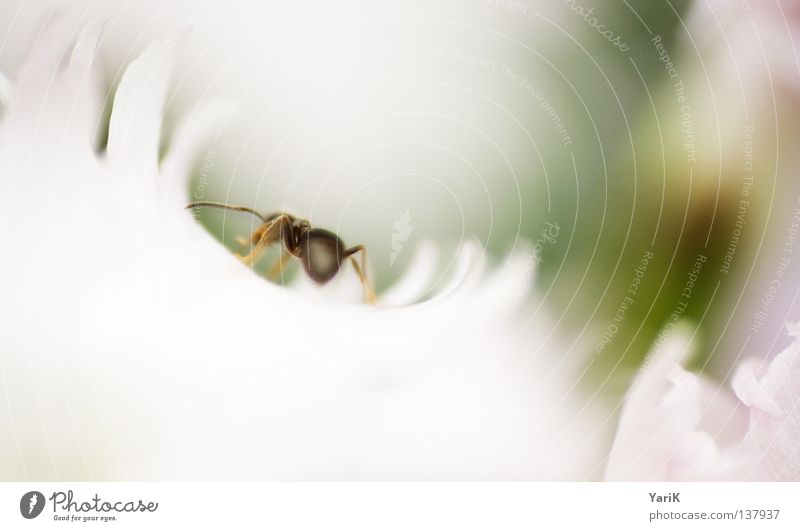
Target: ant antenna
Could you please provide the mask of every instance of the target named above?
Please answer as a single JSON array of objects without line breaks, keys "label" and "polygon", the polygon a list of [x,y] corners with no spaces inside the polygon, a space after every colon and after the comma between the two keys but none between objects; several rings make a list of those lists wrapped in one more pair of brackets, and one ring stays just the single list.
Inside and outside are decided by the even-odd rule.
[{"label": "ant antenna", "polygon": [[224,203],[208,201],[198,201],[189,203],[185,208],[187,209],[202,206],[207,206],[237,211],[250,213],[256,216],[265,222],[268,222],[269,220],[253,209],[244,206],[230,205]]}]

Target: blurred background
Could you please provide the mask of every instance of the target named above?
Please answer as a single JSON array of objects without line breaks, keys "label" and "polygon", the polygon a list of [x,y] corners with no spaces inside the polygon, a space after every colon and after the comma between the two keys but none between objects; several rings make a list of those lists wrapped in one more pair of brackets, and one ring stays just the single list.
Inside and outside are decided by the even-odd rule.
[{"label": "blurred background", "polygon": [[[632,0],[611,3],[586,0],[460,0],[259,2],[254,0],[30,1],[6,0],[0,6],[0,68],[11,79],[19,75],[32,43],[46,21],[64,20],[76,26],[98,17],[108,20],[99,46],[104,86],[111,96],[125,67],[152,39],[168,37],[188,20],[194,25],[182,48],[169,101],[164,142],[165,149],[178,118],[206,105],[224,103],[231,111],[195,167],[190,198],[242,204],[267,212],[287,209],[337,233],[350,245],[366,244],[379,292],[401,277],[418,244],[436,242],[444,272],[459,241],[477,236],[497,261],[514,251],[528,252],[537,290],[572,348],[586,354],[585,380],[607,396],[618,396],[648,351],[686,318],[695,327],[693,367],[722,380],[741,356],[771,356],[786,345],[783,322],[799,318],[795,303],[800,269],[792,253],[799,217],[797,163],[799,66],[795,40],[800,19],[799,2]],[[234,251],[235,240],[254,228],[246,215],[207,210],[199,220]],[[98,129],[98,150],[106,135]]]}]

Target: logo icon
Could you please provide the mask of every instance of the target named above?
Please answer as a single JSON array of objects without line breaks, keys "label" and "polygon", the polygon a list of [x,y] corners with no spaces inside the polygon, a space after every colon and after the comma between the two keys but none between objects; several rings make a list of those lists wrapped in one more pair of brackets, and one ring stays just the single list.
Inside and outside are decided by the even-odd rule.
[{"label": "logo icon", "polygon": [[30,491],[22,496],[20,503],[20,511],[23,517],[27,519],[32,519],[37,517],[43,511],[45,504],[45,497],[41,492],[35,491]]},{"label": "logo icon", "polygon": [[409,210],[405,210],[393,224],[394,231],[392,235],[392,242],[391,246],[392,250],[390,257],[390,267],[392,267],[403,246],[402,244],[408,239],[411,234],[413,228],[411,225],[412,216]]}]

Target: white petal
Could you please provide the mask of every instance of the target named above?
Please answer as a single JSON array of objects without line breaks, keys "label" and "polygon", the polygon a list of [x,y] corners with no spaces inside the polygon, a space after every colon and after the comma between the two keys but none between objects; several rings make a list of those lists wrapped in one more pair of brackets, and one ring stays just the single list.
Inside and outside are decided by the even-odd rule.
[{"label": "white petal", "polygon": [[467,240],[462,243],[450,264],[445,268],[445,272],[451,274],[442,288],[438,289],[436,297],[421,304],[434,304],[442,301],[458,289],[462,288],[466,289],[480,277],[483,271],[484,263],[484,252],[480,245],[477,241]]},{"label": "white petal", "polygon": [[745,441],[752,450],[753,467],[750,474],[757,479],[763,477],[771,479],[796,481],[800,480],[800,452],[797,445],[800,440],[800,345],[796,338],[793,344],[777,356],[770,364],[766,374],[759,378],[743,378],[735,389],[740,396],[753,402],[750,425]]},{"label": "white petal", "polygon": [[59,19],[49,22],[43,30],[42,41],[33,51],[29,60],[19,71],[15,86],[9,89],[8,119],[4,124],[6,137],[10,144],[11,155],[18,150],[17,158],[30,164],[31,148],[39,145],[46,146],[52,152],[47,161],[32,161],[38,164],[49,164],[48,172],[57,171],[62,161],[66,164],[79,152],[84,162],[91,153],[88,149],[99,113],[99,100],[96,93],[96,80],[92,77],[91,68],[97,42],[102,26],[100,22],[89,23],[79,34],[72,50],[64,46],[68,32],[64,21]]},{"label": "white petal", "polygon": [[5,113],[9,105],[11,97],[12,91],[12,84],[8,78],[0,70],[0,108],[3,112],[0,116],[0,121]]},{"label": "white petal", "polygon": [[[677,350],[672,349],[654,363],[655,370],[643,370],[626,399],[617,435],[606,472],[606,479],[666,480],[800,480],[800,454],[797,443],[800,437],[800,348],[796,339],[794,344],[774,359],[765,372],[763,361],[747,360],[740,365],[733,380],[733,388],[741,403],[737,405],[725,391],[679,367]],[[743,412],[749,409],[749,422],[743,418]]]},{"label": "white petal", "polygon": [[672,334],[646,361],[625,398],[617,433],[609,458],[605,476],[607,480],[667,480],[671,471],[669,462],[678,444],[684,443],[699,419],[699,413],[694,401],[699,391],[697,378],[679,368],[680,361],[688,354],[689,334],[685,331],[679,331]]},{"label": "white petal", "polygon": [[[72,113],[77,120],[98,117],[94,114],[99,110],[91,108],[87,104],[95,104],[95,101],[87,101],[92,97],[97,97],[95,93],[96,89],[91,78],[94,61],[99,41],[105,26],[105,20],[97,20],[87,24],[80,33],[71,54],[66,74],[71,86],[63,90],[75,100],[82,103],[88,107],[76,107]],[[94,128],[97,124],[93,121],[89,124]]]},{"label": "white petal", "polygon": [[436,271],[437,250],[435,245],[431,242],[422,242],[415,250],[414,256],[407,269],[396,283],[381,294],[380,303],[382,307],[400,306],[410,304],[418,300],[429,288]]},{"label": "white petal", "polygon": [[[98,44],[105,22],[100,19],[86,25],[79,35],[70,57],[69,63],[63,75],[63,88],[59,91],[64,104],[64,134],[60,140],[57,152],[61,165],[83,164],[94,145],[94,136],[99,124],[101,101],[98,92],[98,83],[93,74],[92,68]],[[56,117],[50,115],[51,121]]]},{"label": "white petal", "polygon": [[163,42],[154,42],[127,68],[115,95],[109,128],[109,135],[107,151],[109,163],[112,171],[126,174],[155,176],[157,172],[158,152],[164,102],[176,52],[175,48],[189,30],[191,25],[186,25],[177,34]]},{"label": "white petal", "polygon": [[769,393],[760,383],[757,374],[763,373],[762,369],[764,364],[761,360],[749,359],[740,364],[733,379],[732,386],[734,391],[743,404],[757,408],[775,417],[781,416],[782,412]]},{"label": "white petal", "polygon": [[[483,247],[468,241],[445,270],[450,282],[429,300],[409,307],[383,308],[307,296],[265,281],[242,265],[178,204],[161,209],[162,182],[180,180],[195,139],[173,141],[174,152],[160,169],[156,167],[158,132],[172,46],[153,46],[129,68],[115,100],[107,161],[95,161],[98,174],[84,189],[67,185],[82,179],[78,168],[65,166],[60,173],[43,172],[51,145],[32,144],[29,136],[17,140],[33,164],[16,166],[15,183],[26,183],[32,171],[45,190],[63,181],[58,197],[72,207],[39,211],[42,226],[16,223],[6,210],[0,210],[0,233],[23,251],[0,263],[0,340],[9,353],[0,358],[7,407],[0,408],[0,431],[14,436],[0,439],[0,469],[5,479],[190,479],[194,478],[235,479],[482,479],[589,478],[604,450],[604,418],[574,387],[576,376],[557,337],[545,344],[539,330],[552,330],[543,312],[530,324],[516,314],[528,291],[529,275],[521,258],[490,267]],[[340,288],[360,293],[349,267]],[[120,177],[137,186],[128,189],[116,190]],[[23,184],[8,198],[26,197]],[[126,179],[151,171],[152,179]],[[40,129],[52,126],[44,112]]]}]

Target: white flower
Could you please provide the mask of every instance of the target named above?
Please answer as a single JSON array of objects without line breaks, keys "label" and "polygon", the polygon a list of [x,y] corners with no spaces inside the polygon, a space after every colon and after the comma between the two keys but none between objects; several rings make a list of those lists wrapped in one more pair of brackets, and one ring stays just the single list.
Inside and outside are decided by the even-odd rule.
[{"label": "white flower", "polygon": [[351,270],[329,297],[271,284],[248,270],[184,211],[189,166],[229,109],[221,105],[192,113],[174,136],[164,161],[157,160],[162,113],[177,37],[154,43],[128,67],[114,98],[106,153],[97,155],[93,140],[102,101],[94,81],[92,63],[102,24],[87,25],[70,52],[56,27],[33,53],[9,101],[0,144],[0,236],[6,251],[0,270],[0,346],[0,403],[0,478],[5,479],[242,479],[321,478],[342,479],[587,478],[604,455],[605,419],[574,384],[579,359],[557,340],[543,311],[527,299],[530,255],[523,251],[491,269],[478,245],[464,245],[448,286],[430,299],[410,305],[429,285],[435,268],[434,250],[423,247],[405,279],[381,296],[378,307],[345,302],[360,293]]},{"label": "white flower", "polygon": [[686,371],[680,365],[688,350],[688,334],[677,334],[655,352],[652,362],[643,367],[627,397],[606,472],[607,480],[667,481],[738,480],[800,480],[800,470],[800,345],[797,340],[768,364],[760,360],[749,359],[740,364],[732,383],[734,394],[720,388],[705,378]]}]

